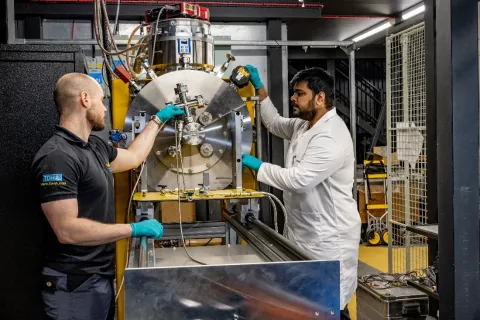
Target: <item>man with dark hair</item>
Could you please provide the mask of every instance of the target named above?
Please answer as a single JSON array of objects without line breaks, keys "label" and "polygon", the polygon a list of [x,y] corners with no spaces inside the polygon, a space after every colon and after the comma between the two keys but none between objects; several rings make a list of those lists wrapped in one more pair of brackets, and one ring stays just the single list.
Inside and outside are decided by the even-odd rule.
[{"label": "man with dark hair", "polygon": [[283,198],[288,218],[284,230],[285,236],[301,247],[311,252],[320,260],[340,260],[340,307],[342,311],[341,319],[349,319],[347,304],[354,294],[357,283],[357,271],[361,221],[352,192],[354,180],[355,161],[351,136],[343,120],[338,116],[334,107],[333,94],[333,78],[324,69],[312,68],[298,72],[291,81],[294,93],[291,98],[293,105],[293,113],[297,118],[285,118],[280,116],[268,96],[255,67],[247,65],[247,69],[250,74],[251,81],[261,102],[260,112],[265,127],[273,134],[290,141],[285,161],[285,168],[262,161],[244,153],[242,159],[245,166],[257,171],[257,177],[259,181],[283,191]]},{"label": "man with dark hair", "polygon": [[130,170],[138,167],[145,159],[149,153],[162,123],[185,113],[179,107],[171,105],[161,109],[127,149],[116,149],[95,135],[90,135],[92,131],[102,131],[105,126],[104,121],[106,109],[103,103],[104,95],[102,88],[94,79],[84,74],[72,73],[63,76],[58,80],[54,93],[54,98],[60,117],[60,122],[55,133],[40,149],[35,156],[32,166],[35,183],[41,208],[48,222],[45,243],[42,296],[47,319],[110,320],[114,318],[115,296],[113,289],[115,242],[123,238],[144,236],[158,239],[163,233],[163,226],[155,219],[129,224],[115,224],[114,207],[113,173]]}]

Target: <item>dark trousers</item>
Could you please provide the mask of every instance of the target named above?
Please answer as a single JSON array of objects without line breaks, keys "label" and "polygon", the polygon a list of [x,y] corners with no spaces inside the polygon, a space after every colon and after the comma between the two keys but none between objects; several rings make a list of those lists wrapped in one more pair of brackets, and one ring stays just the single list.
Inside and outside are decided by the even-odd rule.
[{"label": "dark trousers", "polygon": [[349,320],[351,319],[349,314],[348,305],[346,305],[344,310],[341,310],[340,316],[340,320]]},{"label": "dark trousers", "polygon": [[46,319],[67,320],[113,320],[115,312],[115,300],[113,286],[113,279],[95,275],[85,277],[71,276],[46,267],[44,267],[42,271],[43,282],[42,295]]}]

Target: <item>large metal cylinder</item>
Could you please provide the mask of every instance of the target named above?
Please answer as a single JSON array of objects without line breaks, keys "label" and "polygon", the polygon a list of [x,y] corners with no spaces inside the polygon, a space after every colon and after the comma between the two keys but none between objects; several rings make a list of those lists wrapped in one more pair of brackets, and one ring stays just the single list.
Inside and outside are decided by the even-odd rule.
[{"label": "large metal cylinder", "polygon": [[[158,73],[162,73],[182,69],[190,69],[208,71],[213,70],[214,66],[214,47],[210,29],[210,22],[202,20],[183,18],[175,18],[158,21],[158,27],[153,37],[149,43],[149,60],[154,70]],[[152,22],[151,27],[155,30],[156,26],[156,22]]]}]

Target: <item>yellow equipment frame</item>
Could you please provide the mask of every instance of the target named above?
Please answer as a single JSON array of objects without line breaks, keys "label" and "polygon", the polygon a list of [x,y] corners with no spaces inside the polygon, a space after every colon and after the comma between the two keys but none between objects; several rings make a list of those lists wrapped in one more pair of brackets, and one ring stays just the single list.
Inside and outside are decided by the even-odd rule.
[{"label": "yellow equipment frame", "polygon": [[[194,190],[186,196],[181,197],[180,201],[213,200],[246,199],[265,197],[262,193],[255,191],[255,181],[253,176],[248,170],[244,170],[242,176],[244,189],[240,191],[236,189],[218,190],[214,190],[210,191],[206,194],[201,194],[198,190]],[[112,127],[115,130],[123,130],[124,126],[124,122],[130,105],[130,94],[129,85],[124,83],[119,79],[112,79],[111,97]],[[124,223],[128,222],[127,212],[129,199],[133,187],[132,182],[132,175],[130,171],[114,174],[115,207],[116,223]],[[116,286],[117,290],[121,286],[127,258],[127,253],[128,239],[117,241],[116,248]],[[167,190],[164,192],[157,192],[135,193],[133,197],[133,201],[147,201],[151,202],[160,201],[171,201],[178,200],[177,191]],[[122,286],[117,302],[117,320],[124,320],[124,286]],[[238,90],[239,95],[246,98],[255,96],[255,88],[250,84]],[[252,123],[255,123],[255,101],[245,101]],[[251,155],[255,155],[255,142],[252,146]],[[223,79],[224,81],[229,82],[229,79]]]}]

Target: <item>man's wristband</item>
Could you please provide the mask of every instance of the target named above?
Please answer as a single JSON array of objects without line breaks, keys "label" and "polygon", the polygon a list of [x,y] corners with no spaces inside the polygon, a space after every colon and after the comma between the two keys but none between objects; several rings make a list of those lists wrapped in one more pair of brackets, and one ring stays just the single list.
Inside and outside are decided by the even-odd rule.
[{"label": "man's wristband", "polygon": [[160,127],[162,123],[161,121],[157,115],[153,115],[151,118],[151,120],[152,120],[158,124]]}]

